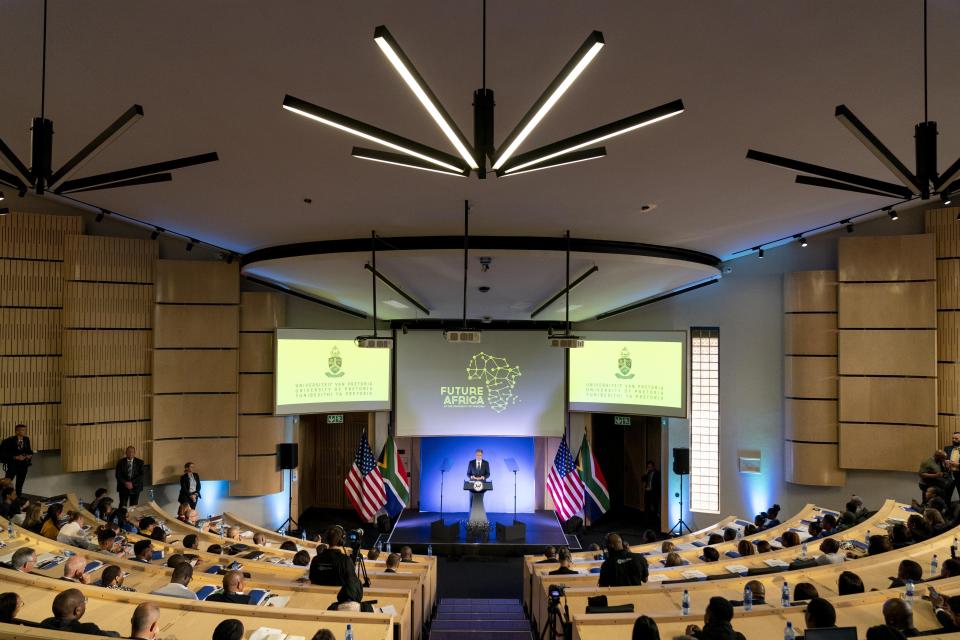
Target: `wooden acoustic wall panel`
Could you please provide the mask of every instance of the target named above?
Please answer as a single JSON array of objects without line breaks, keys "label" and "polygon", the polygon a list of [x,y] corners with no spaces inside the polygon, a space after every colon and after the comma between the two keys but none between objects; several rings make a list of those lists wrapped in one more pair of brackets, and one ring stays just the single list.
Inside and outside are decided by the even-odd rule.
[{"label": "wooden acoustic wall panel", "polygon": [[838,444],[799,442],[786,441],[785,446],[785,456],[784,460],[785,472],[788,481],[797,484],[816,486],[841,486],[845,485],[846,473],[838,467]]},{"label": "wooden acoustic wall panel", "polygon": [[62,311],[58,309],[20,308],[0,308],[0,355],[53,355],[62,353]]},{"label": "wooden acoustic wall panel", "polygon": [[948,208],[929,209],[924,212],[925,218],[925,232],[935,235],[936,247],[936,259],[951,258],[960,258],[960,229],[956,223],[957,217],[960,213],[960,207],[952,207]]},{"label": "wooden acoustic wall panel", "polygon": [[275,367],[274,346],[274,333],[242,332],[240,336],[240,373],[264,373],[273,372]]},{"label": "wooden acoustic wall panel", "polygon": [[235,437],[237,433],[236,423],[237,405],[237,394],[169,394],[153,396],[153,437],[159,439],[183,437],[185,433],[198,436],[212,436]]},{"label": "wooden acoustic wall panel", "polygon": [[118,459],[122,457],[127,446],[135,446],[138,454],[148,465],[150,460],[149,442],[150,438],[150,423],[143,421],[88,425],[63,425],[61,452],[64,471],[71,472],[93,469],[107,469],[115,466]]},{"label": "wooden acoustic wall panel", "polygon": [[64,277],[68,280],[78,281],[150,284],[154,283],[154,269],[159,253],[159,245],[156,241],[144,239],[140,240],[99,236],[72,235],[65,238]]},{"label": "wooden acoustic wall panel", "polygon": [[863,377],[840,376],[840,409],[839,416],[841,422],[885,423],[935,426],[937,422],[937,380],[933,378]]},{"label": "wooden acoustic wall panel", "polygon": [[160,394],[179,393],[237,393],[237,350],[200,349],[180,350],[157,349],[153,353],[153,373],[154,393]]},{"label": "wooden acoustic wall panel", "polygon": [[239,263],[169,260],[159,260],[157,267],[157,276],[156,303],[202,304],[220,304],[235,305],[239,304]]},{"label": "wooden acoustic wall panel", "polygon": [[285,422],[283,417],[275,416],[251,415],[241,415],[239,419],[239,427],[238,431],[239,441],[239,455],[275,455],[277,444],[284,441]]},{"label": "wooden acoustic wall panel", "polygon": [[61,262],[30,260],[14,260],[2,258],[0,262],[0,306],[5,307],[38,308],[61,308],[63,304],[62,267]]},{"label": "wooden acoustic wall panel", "polygon": [[784,275],[784,313],[793,313],[826,312],[833,313],[837,312],[837,272],[832,270],[819,270],[788,273]]},{"label": "wooden acoustic wall panel", "polygon": [[36,404],[60,402],[61,398],[60,371],[60,356],[9,356],[0,358],[0,404]]},{"label": "wooden acoustic wall panel", "polygon": [[[824,486],[843,485],[846,475],[838,466],[837,447],[838,437],[837,424],[837,283],[835,271],[810,271],[784,274],[784,434],[786,463],[784,469],[786,482]],[[818,459],[807,461],[793,457],[800,451],[816,451]]]},{"label": "wooden acoustic wall panel", "polygon": [[945,259],[937,261],[937,300],[939,309],[950,310],[960,310],[960,265],[960,259]]},{"label": "wooden acoustic wall panel", "polygon": [[839,238],[838,243],[839,262],[838,277],[839,282],[886,282],[931,281],[936,278],[935,239],[931,233],[930,234],[909,235]]},{"label": "wooden acoustic wall panel", "polygon": [[28,426],[28,434],[31,439],[31,446],[38,451],[60,449],[60,440],[61,424],[59,403],[39,404],[0,405],[0,439],[14,435],[14,425],[19,424],[24,424]]},{"label": "wooden acoustic wall panel", "polygon": [[62,262],[64,255],[64,240],[66,236],[83,233],[83,217],[76,216],[50,215],[15,212],[0,217],[0,257],[33,260],[45,260]]},{"label": "wooden acoustic wall panel", "polygon": [[275,328],[285,326],[285,310],[284,297],[278,293],[260,292],[241,292],[241,325],[240,330],[244,332],[262,332],[273,333]]},{"label": "wooden acoustic wall panel", "polygon": [[277,458],[275,454],[269,455],[243,455],[238,458],[238,465],[237,480],[230,483],[229,490],[230,496],[257,496],[280,492],[283,488],[283,472],[277,468]]},{"label": "wooden acoustic wall panel", "polygon": [[64,324],[65,328],[114,329],[151,329],[153,320],[152,285],[82,282],[68,281],[65,288],[64,301]]},{"label": "wooden acoustic wall panel", "polygon": [[239,310],[237,306],[211,305],[184,305],[162,304],[155,306],[154,344],[157,349],[186,348],[225,348],[234,349],[238,347]]},{"label": "wooden acoustic wall panel", "polygon": [[840,375],[909,376],[934,377],[937,375],[936,360],[936,347],[937,331],[925,330],[844,330],[839,333],[839,349]]},{"label": "wooden acoustic wall panel", "polygon": [[63,374],[69,376],[150,375],[152,368],[151,332],[147,330],[120,330],[108,329],[92,330],[68,329],[63,332]]},{"label": "wooden acoustic wall panel", "polygon": [[955,416],[960,415],[960,363],[954,362],[942,362],[937,365],[938,375],[938,397],[939,401],[938,412],[944,414]]},{"label": "wooden acoustic wall panel", "polygon": [[937,312],[937,362],[960,362],[960,311],[941,310]]},{"label": "wooden acoustic wall panel", "polygon": [[861,283],[840,283],[839,288],[839,328],[863,329],[868,328],[902,328],[927,329],[936,328],[936,284],[932,282]]},{"label": "wooden acoustic wall panel", "polygon": [[236,438],[178,438],[160,440],[154,439],[152,444],[153,456],[153,484],[168,484],[177,483],[183,472],[183,465],[190,460],[196,464],[196,469],[202,480],[237,480]]},{"label": "wooden acoustic wall panel", "polygon": [[916,472],[918,461],[930,456],[938,447],[938,430],[927,426],[856,423],[840,423],[840,456],[841,466],[845,468]]},{"label": "wooden acoustic wall panel", "polygon": [[273,398],[273,374],[245,374],[240,376],[239,409],[241,414],[265,414],[272,415],[274,409]]},{"label": "wooden acoustic wall panel", "polygon": [[98,376],[94,377],[68,377],[63,379],[63,392],[62,415],[64,424],[83,425],[112,422],[149,421],[150,417],[150,380],[148,376]]},{"label": "wooden acoustic wall panel", "polygon": [[960,225],[957,221],[960,208],[930,209],[925,212],[925,225],[927,233],[933,233],[936,239],[937,277],[937,337],[938,385],[938,405],[939,443],[944,444],[949,442],[952,434],[960,428],[960,411],[958,399],[956,367],[960,366],[960,279]]}]

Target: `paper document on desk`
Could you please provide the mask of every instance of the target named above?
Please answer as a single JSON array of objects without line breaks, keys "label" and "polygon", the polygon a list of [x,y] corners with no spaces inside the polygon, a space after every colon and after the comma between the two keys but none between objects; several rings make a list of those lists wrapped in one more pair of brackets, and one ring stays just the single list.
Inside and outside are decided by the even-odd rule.
[{"label": "paper document on desk", "polygon": [[748,572],[748,568],[743,565],[728,565],[726,568],[727,571],[734,574],[744,574]]},{"label": "paper document on desk", "polygon": [[686,579],[704,579],[707,577],[705,573],[701,571],[697,570],[687,570],[682,572],[681,571],[681,576]]},{"label": "paper document on desk", "polygon": [[384,605],[386,606],[376,608],[377,612],[393,616],[396,616],[398,612],[397,611],[394,605]]},{"label": "paper document on desk", "polygon": [[782,560],[775,558],[765,559],[764,563],[771,567],[788,567],[789,564]]}]

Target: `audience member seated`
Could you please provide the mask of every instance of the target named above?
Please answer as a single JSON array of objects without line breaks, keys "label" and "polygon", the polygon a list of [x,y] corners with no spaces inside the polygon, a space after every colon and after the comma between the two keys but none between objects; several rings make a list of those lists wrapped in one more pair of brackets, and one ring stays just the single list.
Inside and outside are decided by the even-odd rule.
[{"label": "audience member seated", "polygon": [[15,489],[12,487],[7,486],[0,489],[0,517],[8,519],[12,516],[12,512],[17,496]]},{"label": "audience member seated", "polygon": [[907,524],[911,539],[915,543],[923,542],[931,537],[931,533],[927,524],[923,517],[918,514],[914,514],[908,517]]},{"label": "audience member seated", "polygon": [[822,527],[819,521],[812,521],[808,526],[808,530],[809,540],[813,540],[821,537],[822,531]]},{"label": "audience member seated", "polygon": [[149,540],[139,540],[134,544],[133,549],[134,554],[133,561],[145,563],[150,563],[153,557],[153,551],[151,543]]},{"label": "audience member seated", "polygon": [[767,512],[761,512],[754,517],[754,521],[753,523],[755,527],[759,530],[765,529],[765,524],[767,520]]},{"label": "audience member seated", "polygon": [[53,503],[48,506],[44,520],[41,526],[41,535],[50,539],[56,540],[60,528],[59,519],[63,511],[63,505],[60,503]]},{"label": "audience member seated", "polygon": [[94,550],[107,554],[117,554],[122,552],[122,542],[116,538],[118,537],[113,530],[107,527],[103,527],[97,530],[97,548]]},{"label": "audience member seated", "polygon": [[804,618],[805,626],[807,630],[812,629],[817,629],[832,628],[836,627],[836,612],[834,606],[828,601],[822,598],[814,597],[807,602]]},{"label": "audience member seated", "polygon": [[65,544],[82,548],[95,550],[98,549],[97,545],[90,543],[87,539],[83,528],[84,524],[82,514],[78,511],[69,511],[67,521],[60,529],[56,537],[57,541]]},{"label": "audience member seated", "polygon": [[36,626],[35,623],[20,620],[17,616],[25,603],[22,599],[16,592],[7,592],[5,593],[0,593],[0,623],[15,624],[24,624],[30,626]]},{"label": "audience member seated", "polygon": [[774,504],[766,511],[766,522],[763,528],[768,529],[779,526],[781,523],[779,519],[781,508],[779,504]]},{"label": "audience member seated", "polygon": [[666,556],[663,561],[663,567],[676,567],[685,565],[684,561],[678,553],[674,552],[669,552]]},{"label": "audience member seated", "polygon": [[113,510],[113,499],[108,496],[104,496],[94,504],[90,510],[93,516],[99,520],[108,521]]},{"label": "audience member seated", "polygon": [[170,583],[152,592],[153,595],[157,595],[175,597],[194,600],[198,599],[197,595],[188,586],[192,579],[193,575],[193,568],[188,562],[180,562],[174,569],[172,574]]},{"label": "audience member seated", "polygon": [[73,555],[68,558],[64,564],[62,580],[72,582],[83,584],[87,584],[89,580],[84,572],[88,561],[83,555]]},{"label": "audience member seated", "polygon": [[386,566],[385,573],[396,573],[400,563],[400,555],[396,553],[392,553],[388,555],[385,562]]},{"label": "audience member seated", "polygon": [[123,532],[130,533],[138,533],[138,528],[127,519],[128,513],[127,509],[124,507],[120,507],[112,512],[110,516],[110,522],[120,528]]},{"label": "audience member seated", "polygon": [[354,563],[343,547],[344,533],[343,529],[339,527],[333,527],[326,533],[326,538],[330,547],[319,553],[312,559],[309,569],[309,578],[311,583],[316,585],[337,586],[342,586],[356,579]]},{"label": "audience member seated", "polygon": [[765,540],[760,540],[754,545],[757,553],[768,553],[772,551],[772,547],[769,541]]},{"label": "audience member seated", "polygon": [[253,539],[253,544],[260,546],[267,546],[267,540],[265,534],[257,532],[259,533],[254,534]]},{"label": "audience member seated", "polygon": [[594,551],[600,551],[601,549],[600,545],[596,543],[589,543],[591,544],[587,547],[587,551],[593,552]]},{"label": "audience member seated", "polygon": [[940,578],[948,578],[960,576],[960,559],[950,558],[944,561],[941,567]]},{"label": "audience member seated", "polygon": [[222,579],[222,592],[213,594],[207,598],[207,601],[231,603],[236,604],[249,604],[249,595],[244,593],[245,583],[242,571],[230,571],[225,573]]},{"label": "audience member seated", "polygon": [[938,535],[949,528],[941,512],[935,508],[928,508],[924,510],[923,517],[932,535]]},{"label": "audience member seated", "polygon": [[223,554],[223,549],[221,545],[216,543],[209,545],[207,549],[207,553],[219,555]]},{"label": "audience member seated", "polygon": [[869,628],[865,636],[866,640],[903,640],[904,636],[898,631],[887,625],[878,625]]},{"label": "audience member seated", "polygon": [[713,545],[720,544],[724,542],[723,535],[716,533],[712,533],[708,536],[707,545]]},{"label": "audience member seated", "polygon": [[328,610],[345,611],[366,612],[373,613],[373,608],[371,604],[362,602],[363,596],[363,588],[359,580],[355,580],[341,587],[337,595],[337,600],[328,607]]},{"label": "audience member seated", "polygon": [[642,539],[642,544],[653,544],[658,540],[658,536],[656,532],[651,529],[646,529],[643,534]]},{"label": "audience member seated", "polygon": [[748,540],[744,539],[739,542],[737,547],[737,551],[740,556],[750,556],[756,554],[756,549],[754,543]]},{"label": "audience member seated", "polygon": [[913,613],[911,604],[905,600],[898,598],[892,598],[884,602],[882,609],[885,624],[897,630],[905,637],[912,637],[918,635],[919,631],[914,626]]},{"label": "audience member seated", "polygon": [[704,562],[715,562],[719,561],[720,557],[719,551],[715,547],[709,546],[704,548],[702,557]]},{"label": "audience member seated", "polygon": [[818,537],[825,538],[835,535],[839,531],[837,518],[832,514],[827,513],[821,519],[821,532]]},{"label": "audience member seated", "polygon": [[672,541],[666,540],[661,543],[661,553],[668,554],[675,551],[675,545]]},{"label": "audience member seated", "polygon": [[889,538],[885,535],[871,535],[868,542],[868,555],[872,556],[884,553],[893,549]]},{"label": "audience member seated", "polygon": [[[745,590],[750,589],[752,596],[752,604],[756,605],[761,604],[765,604],[765,587],[759,580],[752,580],[745,584]],[[735,607],[744,605],[744,601],[740,600],[731,600],[731,605],[735,606]]]},{"label": "audience member seated", "polygon": [[403,546],[400,551],[401,562],[406,563],[411,563],[415,562],[413,559],[412,549],[408,546]]},{"label": "audience member seated", "polygon": [[292,551],[296,552],[298,550],[297,546],[294,542],[290,541],[285,541],[281,543],[280,548],[282,550],[288,551]]},{"label": "audience member seated", "polygon": [[370,549],[367,553],[367,560],[375,561],[379,558],[380,552],[376,547]]},{"label": "audience member seated", "polygon": [[96,489],[93,500],[86,504],[87,509],[92,512],[96,506],[99,501],[109,493],[108,489],[100,487],[100,488]]},{"label": "audience member seated", "polygon": [[174,568],[178,565],[186,561],[185,555],[178,553],[174,553],[167,557],[166,562],[166,566],[169,568]]},{"label": "audience member seated", "polygon": [[[893,578],[889,588],[903,587],[908,580],[912,581],[916,584],[922,582],[923,578],[923,570],[920,564],[912,560],[906,559],[899,562],[897,576]],[[944,568],[946,570],[946,562]]]},{"label": "audience member seated", "polygon": [[715,596],[710,599],[704,614],[704,625],[702,629],[696,625],[689,625],[686,630],[687,634],[698,640],[746,640],[742,634],[734,630],[731,623],[734,613],[732,604],[726,598]]},{"label": "audience member seated", "polygon": [[723,537],[724,542],[728,542],[733,541],[737,539],[737,530],[731,527],[724,528]]},{"label": "audience member seated", "polygon": [[212,640],[243,640],[245,632],[244,626],[240,620],[234,619],[227,619],[220,622],[215,629],[212,635]]},{"label": "audience member seated", "polygon": [[744,527],[743,532],[743,536],[751,536],[756,534],[759,530],[754,524],[749,524]]},{"label": "audience member seated", "polygon": [[559,553],[559,557],[560,567],[549,572],[549,575],[561,575],[578,574],[578,572],[571,568],[572,560],[570,552],[566,549],[562,549]]},{"label": "audience member seated", "polygon": [[151,532],[149,538],[154,541],[157,541],[163,543],[166,541],[166,532],[160,527],[156,525]]},{"label": "audience member seated", "polygon": [[858,524],[869,518],[871,514],[869,510],[864,507],[862,499],[859,496],[853,495],[846,505],[846,510],[854,515]]},{"label": "audience member seated", "polygon": [[839,564],[845,562],[845,556],[840,551],[840,547],[838,542],[832,538],[827,538],[821,542],[819,549],[823,553],[815,559],[818,565]]},{"label": "audience member seated", "polygon": [[800,582],[795,585],[793,597],[794,603],[801,602],[820,597],[818,591],[814,585],[808,582]]},{"label": "audience member seated", "polygon": [[94,623],[80,621],[84,614],[87,600],[83,593],[78,589],[72,588],[61,592],[54,598],[52,606],[52,616],[43,620],[39,625],[45,628],[85,634],[112,637],[120,637],[117,632],[102,630]]},{"label": "audience member seated", "polygon": [[642,615],[635,620],[632,632],[632,640],[660,640],[659,630],[655,620],[645,615]]},{"label": "audience member seated", "polygon": [[136,591],[132,588],[124,586],[124,573],[121,567],[114,565],[107,565],[101,573],[100,586],[109,589],[131,592]]},{"label": "audience member seated", "polygon": [[[300,550],[293,556],[292,560],[293,566],[309,566],[311,559],[309,553],[305,550]],[[376,560],[379,555],[371,557],[368,553],[368,558],[371,560]]]},{"label": "audience member seated", "polygon": [[625,546],[619,534],[611,533],[606,536],[607,555],[601,566],[598,583],[599,587],[614,586],[635,586],[645,583],[648,577],[648,568],[647,561],[643,556],[631,553]]},{"label": "audience member seated", "polygon": [[864,593],[865,591],[864,585],[860,577],[855,573],[848,571],[843,571],[838,578],[838,594],[841,596],[853,594]]},{"label": "audience member seated", "polygon": [[242,542],[241,532],[240,528],[236,526],[229,526],[226,532],[226,540],[233,542]]},{"label": "audience member seated", "polygon": [[155,640],[159,637],[160,615],[160,609],[153,603],[146,602],[138,605],[135,610],[131,618],[131,633],[129,637],[132,640]]},{"label": "audience member seated", "polygon": [[32,502],[26,510],[25,516],[21,526],[25,529],[36,534],[40,534],[41,527],[43,526],[43,516],[42,505],[38,502]]},{"label": "audience member seated", "polygon": [[184,549],[193,550],[199,550],[199,537],[195,534],[189,534],[184,537],[182,541],[182,545]]},{"label": "audience member seated", "polygon": [[946,633],[951,632],[960,631],[960,596],[946,597],[932,589],[929,592],[930,602],[934,610],[937,620],[941,627],[938,631]]},{"label": "audience member seated", "polygon": [[10,564],[11,569],[24,573],[32,573],[37,560],[35,549],[23,547],[16,550],[13,554]]},{"label": "audience member seated", "polygon": [[796,531],[785,531],[781,537],[781,546],[785,548],[792,547],[800,546],[801,542],[799,535]]},{"label": "audience member seated", "polygon": [[897,523],[890,528],[889,533],[893,549],[900,549],[910,545],[912,542],[909,530],[905,524]]},{"label": "audience member seated", "polygon": [[318,630],[314,635],[311,640],[337,640],[333,632],[328,629],[323,628]]}]

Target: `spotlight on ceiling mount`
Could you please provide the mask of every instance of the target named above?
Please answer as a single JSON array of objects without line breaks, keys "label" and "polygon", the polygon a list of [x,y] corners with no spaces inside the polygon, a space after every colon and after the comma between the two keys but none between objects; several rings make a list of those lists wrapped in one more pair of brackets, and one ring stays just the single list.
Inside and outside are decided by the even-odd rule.
[{"label": "spotlight on ceiling mount", "polygon": [[801,247],[805,247],[809,246],[807,241],[802,235],[795,236],[795,237]]},{"label": "spotlight on ceiling mount", "polygon": [[153,231],[152,230],[150,238],[151,240],[155,240],[166,230],[163,228],[159,227],[155,227]]},{"label": "spotlight on ceiling mount", "polygon": [[883,210],[887,213],[891,221],[898,221],[899,217],[895,209],[886,206]]},{"label": "spotlight on ceiling mount", "polygon": [[5,198],[4,192],[0,191],[0,201],[3,201]]},{"label": "spotlight on ceiling mount", "polygon": [[105,216],[108,212],[104,209],[100,209],[95,218],[95,221],[98,223],[102,222]]},{"label": "spotlight on ceiling mount", "polygon": [[192,251],[197,241],[195,239],[191,238],[190,238],[185,248],[185,250],[189,252]]},{"label": "spotlight on ceiling mount", "polygon": [[760,247],[756,247],[755,250],[757,253],[757,257],[762,260],[765,256],[765,252],[764,248]]},{"label": "spotlight on ceiling mount", "polygon": [[4,208],[0,208],[0,216],[3,216],[8,214],[9,213],[9,209],[5,207]]},{"label": "spotlight on ceiling mount", "polygon": [[941,193],[940,196],[941,203],[945,206],[949,206],[952,201],[952,195],[945,193]]},{"label": "spotlight on ceiling mount", "polygon": [[842,223],[841,224],[845,225],[846,232],[849,233],[853,233],[854,231],[854,227],[853,223],[849,220],[844,220],[840,222]]}]

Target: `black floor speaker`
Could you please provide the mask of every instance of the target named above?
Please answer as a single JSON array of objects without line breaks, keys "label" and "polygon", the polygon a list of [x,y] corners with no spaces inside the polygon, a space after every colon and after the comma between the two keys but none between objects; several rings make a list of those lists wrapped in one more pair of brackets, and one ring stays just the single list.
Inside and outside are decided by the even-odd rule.
[{"label": "black floor speaker", "polygon": [[500,542],[524,542],[526,537],[526,523],[519,521],[515,521],[510,525],[506,525],[498,522],[496,525],[496,539]]},{"label": "black floor speaker", "polygon": [[391,524],[389,516],[383,514],[378,516],[376,520],[377,531],[380,533],[389,533],[391,529]]},{"label": "black floor speaker", "polygon": [[453,522],[449,524],[444,523],[443,519],[439,519],[431,522],[431,541],[436,542],[456,542],[459,537],[459,522]]}]

